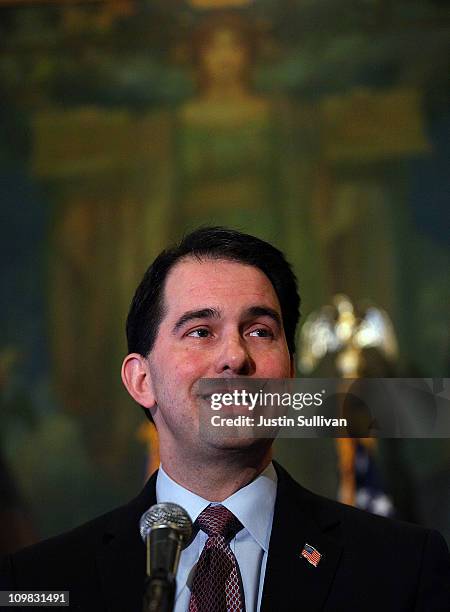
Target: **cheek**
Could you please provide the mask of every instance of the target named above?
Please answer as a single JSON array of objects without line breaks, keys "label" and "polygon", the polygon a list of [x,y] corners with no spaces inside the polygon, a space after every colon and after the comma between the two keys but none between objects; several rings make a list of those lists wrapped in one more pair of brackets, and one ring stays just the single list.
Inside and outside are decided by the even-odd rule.
[{"label": "cheek", "polygon": [[196,379],[206,374],[211,362],[211,356],[205,352],[188,349],[171,353],[174,357],[170,357],[170,352],[167,368],[173,369],[175,377],[179,381],[183,380],[187,381]]},{"label": "cheek", "polygon": [[272,354],[268,355],[262,355],[258,364],[258,377],[265,378],[263,377],[272,378],[290,378],[290,359],[288,351],[276,351]]}]

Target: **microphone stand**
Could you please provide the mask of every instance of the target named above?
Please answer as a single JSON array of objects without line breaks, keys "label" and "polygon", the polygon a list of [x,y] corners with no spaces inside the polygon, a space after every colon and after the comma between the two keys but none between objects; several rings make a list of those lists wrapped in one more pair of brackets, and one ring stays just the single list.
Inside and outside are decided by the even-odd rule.
[{"label": "microphone stand", "polygon": [[175,593],[175,578],[173,574],[158,570],[152,576],[148,576],[145,583],[143,602],[143,612],[173,612]]}]

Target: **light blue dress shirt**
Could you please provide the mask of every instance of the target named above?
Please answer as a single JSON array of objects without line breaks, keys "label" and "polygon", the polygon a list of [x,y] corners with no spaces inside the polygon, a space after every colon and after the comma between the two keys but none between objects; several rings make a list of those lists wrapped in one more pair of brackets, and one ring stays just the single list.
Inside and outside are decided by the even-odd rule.
[{"label": "light blue dress shirt", "polygon": [[[267,467],[256,479],[220,503],[231,511],[240,521],[244,528],[230,541],[230,546],[237,559],[242,579],[246,608],[246,612],[258,612],[260,608],[276,495],[277,476],[274,468],[271,462]],[[207,535],[200,529],[193,541],[181,554],[176,581],[176,591],[174,612],[187,612],[191,593],[190,588],[199,557],[207,540]],[[213,502],[206,500],[183,487],[170,478],[161,466],[157,474],[156,490],[157,502],[175,502],[186,510],[194,522],[205,508]]]}]

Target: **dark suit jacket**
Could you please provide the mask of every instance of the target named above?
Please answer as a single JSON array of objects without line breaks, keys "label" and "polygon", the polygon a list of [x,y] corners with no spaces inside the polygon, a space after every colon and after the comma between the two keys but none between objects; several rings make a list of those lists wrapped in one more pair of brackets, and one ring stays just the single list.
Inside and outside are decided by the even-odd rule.
[{"label": "dark suit jacket", "polygon": [[[353,612],[450,612],[450,557],[444,540],[438,533],[413,525],[374,516],[316,495],[297,484],[282,467],[275,464],[279,481],[262,601],[262,612],[302,611]],[[5,559],[0,572],[0,589],[70,590],[70,609],[84,611],[141,612],[144,579],[145,549],[138,530],[140,516],[156,501],[155,494],[156,475],[153,475],[139,496],[128,504],[67,533],[25,549]],[[321,552],[322,558],[316,568],[300,555],[306,542]]]}]

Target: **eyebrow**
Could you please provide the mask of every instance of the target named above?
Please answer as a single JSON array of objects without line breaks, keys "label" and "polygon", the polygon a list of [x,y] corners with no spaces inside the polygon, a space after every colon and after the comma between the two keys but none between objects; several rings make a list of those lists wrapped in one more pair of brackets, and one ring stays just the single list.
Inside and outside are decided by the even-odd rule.
[{"label": "eyebrow", "polygon": [[202,309],[194,310],[185,312],[176,322],[173,328],[173,333],[177,332],[180,328],[188,322],[192,320],[199,319],[220,319],[220,314],[218,310],[213,308],[204,308]]},{"label": "eyebrow", "polygon": [[[176,322],[173,328],[173,333],[175,333],[188,322],[197,319],[220,319],[221,316],[220,311],[214,308],[204,308],[202,309],[194,310],[185,312]],[[244,311],[243,318],[246,319],[255,317],[266,316],[272,319],[277,324],[280,329],[282,328],[282,321],[278,312],[271,308],[264,306],[252,306]]]},{"label": "eyebrow", "polygon": [[245,311],[244,316],[246,318],[258,317],[262,316],[266,316],[270,318],[277,324],[280,329],[282,329],[282,320],[280,316],[277,311],[269,307],[263,306],[252,306]]}]

